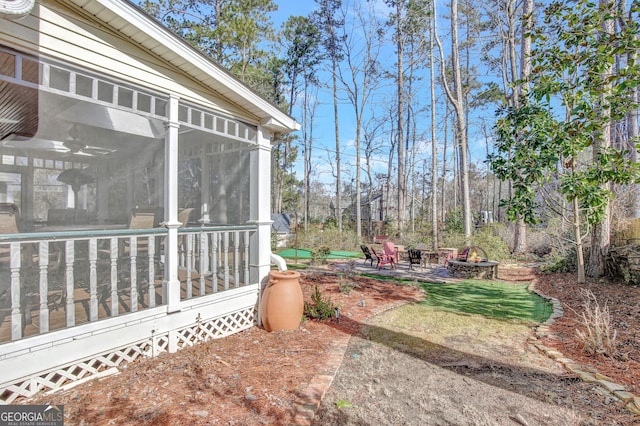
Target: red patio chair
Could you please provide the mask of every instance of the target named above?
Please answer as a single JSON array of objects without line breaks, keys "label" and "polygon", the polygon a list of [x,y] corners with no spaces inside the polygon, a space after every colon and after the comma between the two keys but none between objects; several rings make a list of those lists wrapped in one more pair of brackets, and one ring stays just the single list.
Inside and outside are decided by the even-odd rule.
[{"label": "red patio chair", "polygon": [[378,263],[378,270],[382,268],[385,265],[391,265],[391,267],[395,269],[396,265],[395,258],[394,256],[390,256],[384,253],[380,253],[376,252],[374,248],[371,248],[373,254],[377,257]]},{"label": "red patio chair", "polygon": [[391,256],[394,260],[396,264],[398,263],[399,259],[399,251],[397,247],[395,247],[394,243],[389,241],[388,241],[383,244],[383,251],[385,255]]}]

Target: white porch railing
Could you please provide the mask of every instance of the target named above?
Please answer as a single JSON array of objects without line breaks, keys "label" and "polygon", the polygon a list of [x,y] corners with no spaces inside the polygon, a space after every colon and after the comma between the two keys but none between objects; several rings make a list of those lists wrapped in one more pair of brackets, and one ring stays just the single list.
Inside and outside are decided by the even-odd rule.
[{"label": "white porch railing", "polygon": [[[166,228],[140,230],[113,230],[10,234],[0,235],[0,344],[78,325],[149,309],[162,304]],[[179,228],[179,276],[181,287],[181,301],[244,286],[249,283],[249,236],[257,229],[253,226]]]},{"label": "white porch railing", "polygon": [[186,287],[181,299],[189,299],[194,296],[194,280],[198,287],[197,292],[200,296],[239,287],[249,282],[249,246],[250,232],[256,228],[238,227],[229,230],[221,231],[217,228],[179,228],[180,275],[184,274]]}]

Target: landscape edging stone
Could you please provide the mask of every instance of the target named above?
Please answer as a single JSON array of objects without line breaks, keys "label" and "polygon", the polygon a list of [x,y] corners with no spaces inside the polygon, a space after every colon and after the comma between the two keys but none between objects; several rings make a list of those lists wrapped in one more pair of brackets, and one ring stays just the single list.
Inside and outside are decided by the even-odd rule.
[{"label": "landscape edging stone", "polygon": [[550,302],[553,307],[553,312],[549,318],[543,323],[535,328],[534,346],[548,357],[562,364],[565,369],[575,374],[583,381],[597,384],[608,391],[611,396],[623,402],[628,411],[636,415],[640,415],[640,397],[628,392],[624,386],[614,383],[612,379],[600,374],[591,366],[584,366],[566,357],[555,348],[550,348],[540,343],[540,339],[555,335],[551,332],[550,327],[555,321],[563,316],[564,312],[560,301],[556,298],[547,296],[535,288],[536,281],[534,278],[529,286],[529,291],[537,295]]}]

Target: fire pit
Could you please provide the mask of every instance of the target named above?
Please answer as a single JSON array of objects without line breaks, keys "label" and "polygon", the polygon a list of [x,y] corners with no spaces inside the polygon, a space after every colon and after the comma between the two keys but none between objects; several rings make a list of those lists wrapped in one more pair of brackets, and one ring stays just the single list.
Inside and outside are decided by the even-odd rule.
[{"label": "fire pit", "polygon": [[498,262],[488,260],[488,256],[482,248],[475,246],[469,246],[463,250],[458,258],[449,260],[447,266],[449,273],[453,276],[459,278],[492,279],[497,278],[498,266]]}]

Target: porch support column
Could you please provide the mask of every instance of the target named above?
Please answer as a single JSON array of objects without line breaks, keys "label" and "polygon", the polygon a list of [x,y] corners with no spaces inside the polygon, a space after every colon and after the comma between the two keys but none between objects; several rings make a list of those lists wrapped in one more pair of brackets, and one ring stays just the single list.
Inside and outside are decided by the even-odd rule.
[{"label": "porch support column", "polygon": [[250,237],[250,282],[266,284],[270,268],[271,240],[271,196],[270,192],[271,174],[271,155],[270,134],[265,132],[259,127],[257,131],[257,139],[258,143],[250,153],[250,223],[257,224],[257,232]]},{"label": "porch support column", "polygon": [[180,282],[178,276],[178,229],[181,225],[177,218],[178,202],[178,130],[179,126],[178,115],[179,98],[171,94],[167,107],[167,114],[168,120],[165,124],[166,128],[164,158],[165,175],[164,220],[163,224],[168,230],[164,250],[164,256],[165,265],[163,285],[163,302],[167,307],[167,313],[180,311]]},{"label": "porch support column", "polygon": [[[210,223],[210,217],[209,213],[210,207],[210,167],[209,163],[210,159],[207,153],[209,146],[206,142],[201,148],[200,163],[201,161],[201,212],[199,221],[202,226],[204,226]],[[209,264],[210,255],[209,254],[209,244],[202,243],[200,247],[202,251],[201,254],[200,265],[202,274],[211,272],[212,269]]]},{"label": "porch support column", "polygon": [[97,219],[99,224],[106,223],[107,219],[113,219],[112,214],[108,207],[108,195],[109,187],[107,178],[110,174],[111,168],[110,163],[104,164],[102,163],[97,166],[97,170],[96,174],[99,178],[96,179],[96,205]]},{"label": "porch support column", "polygon": [[[31,158],[28,163],[27,173],[22,175],[23,178],[21,190],[23,195],[21,195],[22,207],[21,211],[22,215],[21,219],[22,221],[22,233],[25,229],[32,229],[34,218],[34,200],[33,196],[35,187],[34,184],[34,173],[33,158]],[[7,202],[15,202],[12,200],[7,200]]]},{"label": "porch support column", "polygon": [[207,153],[209,147],[208,142],[202,146],[200,159],[201,161],[201,207],[200,222],[203,224],[208,224],[210,220],[210,216],[209,211],[211,206],[210,201],[211,194],[210,191],[210,157]]}]

